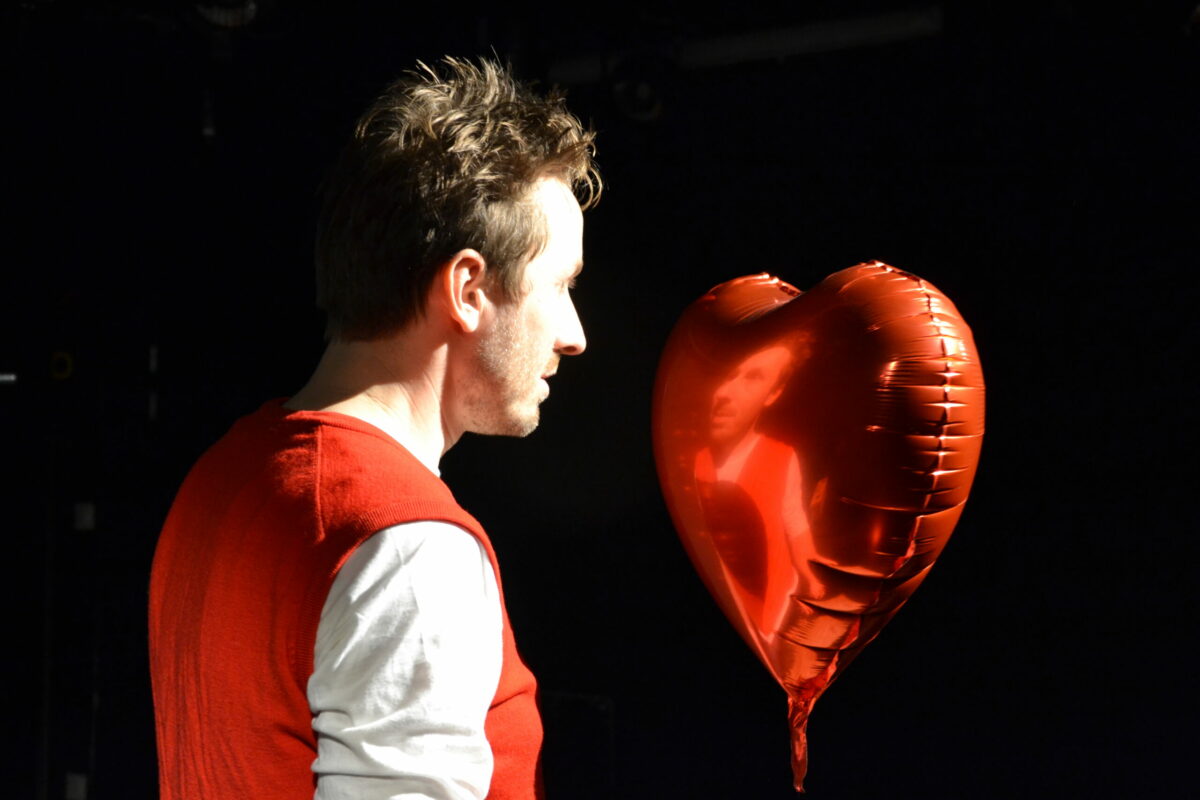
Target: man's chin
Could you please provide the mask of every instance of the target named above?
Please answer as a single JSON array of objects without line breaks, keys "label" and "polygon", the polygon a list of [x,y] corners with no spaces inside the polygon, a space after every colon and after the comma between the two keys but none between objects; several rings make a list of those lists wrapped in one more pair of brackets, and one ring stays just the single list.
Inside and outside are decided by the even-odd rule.
[{"label": "man's chin", "polygon": [[513,429],[513,431],[507,435],[518,438],[523,438],[528,436],[536,430],[540,422],[540,417],[535,415],[533,419],[524,421],[521,425]]},{"label": "man's chin", "polygon": [[540,422],[540,409],[535,405],[531,411],[518,412],[513,411],[491,435],[496,435],[517,438],[522,438],[526,437],[536,430]]}]

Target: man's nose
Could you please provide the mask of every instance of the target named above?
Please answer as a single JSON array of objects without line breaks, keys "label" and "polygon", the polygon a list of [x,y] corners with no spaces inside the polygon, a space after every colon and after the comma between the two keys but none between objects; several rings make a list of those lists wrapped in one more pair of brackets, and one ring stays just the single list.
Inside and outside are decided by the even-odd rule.
[{"label": "man's nose", "polygon": [[568,307],[562,318],[555,349],[560,355],[580,355],[586,348],[586,338],[578,315],[573,303],[569,303]]}]

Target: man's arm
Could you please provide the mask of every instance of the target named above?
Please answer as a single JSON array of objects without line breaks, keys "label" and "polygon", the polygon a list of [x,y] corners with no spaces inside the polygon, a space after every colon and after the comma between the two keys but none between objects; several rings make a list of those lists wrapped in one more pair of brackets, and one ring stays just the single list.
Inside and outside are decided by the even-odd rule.
[{"label": "man's arm", "polygon": [[359,547],[343,567],[330,589],[317,632],[313,674],[307,687],[318,745],[316,800],[375,800],[397,798],[473,799],[486,797],[492,773],[492,756],[483,725],[499,679],[502,656],[501,610],[494,572],[479,542],[468,532],[448,523],[426,521],[401,525],[381,531]]}]

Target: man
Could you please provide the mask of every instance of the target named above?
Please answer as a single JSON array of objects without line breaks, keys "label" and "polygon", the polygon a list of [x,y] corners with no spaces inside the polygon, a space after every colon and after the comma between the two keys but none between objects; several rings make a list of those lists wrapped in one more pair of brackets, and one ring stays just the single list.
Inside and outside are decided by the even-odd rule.
[{"label": "man", "polygon": [[742,610],[749,623],[768,637],[777,630],[780,619],[789,609],[798,570],[804,568],[802,553],[807,553],[808,524],[802,501],[802,478],[796,451],[791,445],[762,433],[757,427],[763,414],[779,400],[799,363],[807,358],[807,341],[800,335],[762,345],[738,361],[718,382],[709,407],[708,445],[697,453],[694,473],[712,540],[724,568],[741,588]]},{"label": "man", "polygon": [[150,616],[151,658],[163,798],[239,798],[529,798],[541,795],[537,762],[541,738],[533,677],[517,654],[488,537],[437,476],[439,459],[465,432],[525,436],[534,429],[561,356],[581,354],[586,341],[569,292],[582,266],[582,211],[596,199],[601,185],[592,158],[592,137],[555,97],[539,98],[493,63],[446,59],[439,72],[424,66],[390,88],[361,119],[328,184],[316,250],[318,300],[328,317],[328,347],[308,384],[286,402],[272,401],[241,421],[192,468],[166,521],[152,568]]}]

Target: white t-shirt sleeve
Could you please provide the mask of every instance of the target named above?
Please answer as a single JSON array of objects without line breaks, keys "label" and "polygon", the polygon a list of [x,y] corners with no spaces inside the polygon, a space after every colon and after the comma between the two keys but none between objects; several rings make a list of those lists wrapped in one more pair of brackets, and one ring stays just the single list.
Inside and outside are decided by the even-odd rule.
[{"label": "white t-shirt sleeve", "polygon": [[315,642],[314,670],[307,687],[317,740],[315,800],[395,800],[399,798],[435,798],[439,800],[474,800],[486,797],[492,774],[492,756],[483,725],[499,680],[502,657],[502,620],[495,574],[481,544],[467,531],[446,522],[422,521],[385,528],[357,548],[335,578],[322,611]]}]

